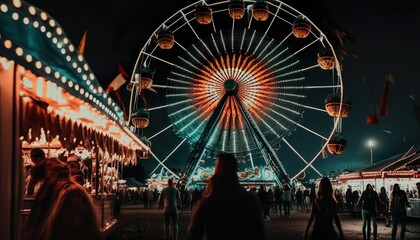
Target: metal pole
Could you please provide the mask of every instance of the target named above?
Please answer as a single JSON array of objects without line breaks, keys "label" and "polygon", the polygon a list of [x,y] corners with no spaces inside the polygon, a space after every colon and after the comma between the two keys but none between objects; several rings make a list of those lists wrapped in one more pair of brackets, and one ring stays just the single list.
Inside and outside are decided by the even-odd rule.
[{"label": "metal pole", "polygon": [[370,148],[371,154],[371,165],[373,165],[373,148],[372,147]]}]

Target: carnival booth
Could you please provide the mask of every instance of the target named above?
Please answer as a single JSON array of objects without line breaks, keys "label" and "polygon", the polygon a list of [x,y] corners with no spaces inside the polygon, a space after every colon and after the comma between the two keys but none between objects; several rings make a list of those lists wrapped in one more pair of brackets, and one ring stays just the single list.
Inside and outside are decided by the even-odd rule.
[{"label": "carnival booth", "polygon": [[[30,210],[31,198],[24,198],[23,182],[25,170],[32,165],[29,155],[30,150],[35,147],[43,149],[48,157],[66,158],[70,154],[77,154],[82,172],[84,185],[96,202],[99,222],[105,234],[116,225],[113,209],[119,178],[119,171],[124,165],[137,163],[137,155],[142,155],[150,149],[142,142],[124,120],[122,110],[101,86],[84,58],[69,40],[58,22],[45,12],[27,3],[19,1],[4,1],[0,6],[0,69],[1,95],[2,104],[11,105],[2,108],[2,120],[1,125],[2,135],[8,134],[10,145],[6,143],[6,136],[2,136],[2,143],[5,156],[1,162],[8,161],[12,163],[1,163],[13,173],[2,174],[2,190],[7,188],[3,184],[7,177],[17,183],[8,194],[22,212],[21,218],[12,218],[11,229],[23,228],[24,217]],[[10,239],[19,239],[20,234]],[[9,236],[15,236],[12,230]],[[12,149],[5,149],[8,145]]]},{"label": "carnival booth", "polygon": [[339,175],[336,187],[338,188],[344,193],[349,185],[354,190],[361,192],[363,191],[367,184],[371,184],[378,193],[381,187],[385,187],[388,194],[392,194],[393,186],[396,182],[400,185],[401,189],[406,191],[410,201],[412,208],[408,209],[408,216],[416,217],[420,217],[420,199],[417,185],[420,181],[420,148],[418,145],[414,145],[407,151],[376,163],[366,168],[356,172],[346,173]]}]

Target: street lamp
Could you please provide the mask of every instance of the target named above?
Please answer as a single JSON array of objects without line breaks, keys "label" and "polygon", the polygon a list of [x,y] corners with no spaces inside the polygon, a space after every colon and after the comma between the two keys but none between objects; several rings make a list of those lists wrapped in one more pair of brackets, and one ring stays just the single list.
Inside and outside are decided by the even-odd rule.
[{"label": "street lamp", "polygon": [[367,144],[370,149],[371,161],[371,165],[373,165],[373,148],[375,145],[375,141],[371,139],[367,141]]}]

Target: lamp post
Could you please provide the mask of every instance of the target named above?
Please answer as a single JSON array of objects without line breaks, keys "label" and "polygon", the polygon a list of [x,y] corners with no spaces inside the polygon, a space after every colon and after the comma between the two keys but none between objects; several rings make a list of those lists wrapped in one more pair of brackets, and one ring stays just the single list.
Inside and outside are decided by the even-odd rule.
[{"label": "lamp post", "polygon": [[368,139],[367,145],[368,145],[370,149],[370,153],[371,165],[373,165],[373,148],[375,145],[375,141],[371,139],[369,141]]}]

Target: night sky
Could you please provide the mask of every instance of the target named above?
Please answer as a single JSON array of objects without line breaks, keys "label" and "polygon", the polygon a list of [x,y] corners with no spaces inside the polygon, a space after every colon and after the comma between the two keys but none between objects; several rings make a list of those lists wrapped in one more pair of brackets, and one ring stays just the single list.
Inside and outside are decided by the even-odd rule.
[{"label": "night sky", "polygon": [[[332,171],[341,172],[345,169],[358,170],[370,165],[370,150],[366,143],[371,138],[377,143],[373,148],[374,161],[382,160],[406,151],[414,144],[420,144],[420,123],[415,116],[410,94],[420,103],[420,64],[418,56],[420,55],[420,36],[417,32],[420,28],[420,7],[407,0],[395,1],[329,0],[314,1],[294,0],[283,1],[295,8],[321,27],[331,26],[345,33],[347,37],[344,41],[342,48],[346,54],[342,55],[344,94],[352,100],[352,109],[349,118],[343,119],[342,134],[347,138],[347,146],[343,155],[330,155],[324,159],[317,160],[314,165],[322,174],[328,174]],[[58,21],[73,44],[77,46],[83,34],[87,29],[87,38],[84,57],[105,89],[118,73],[117,67],[120,63],[126,71],[131,74],[138,53],[156,28],[179,9],[195,1],[168,0],[138,1],[126,0],[108,1],[65,0],[61,1],[47,0],[34,0],[29,2],[46,11]],[[375,125],[367,125],[366,116],[374,113],[379,104],[386,74],[389,69],[395,81],[389,88],[389,115],[379,117],[379,123]],[[152,140],[152,149],[162,160],[181,140],[172,130]],[[182,168],[189,154],[190,145],[184,144],[167,162],[169,167]],[[157,162],[152,157],[141,163],[146,173],[155,167]],[[152,120],[166,126],[169,119],[164,116],[151,116]],[[162,128],[145,129],[145,135],[151,135]],[[150,98],[151,104],[158,102],[161,96]],[[331,40],[338,44],[338,39],[332,36]],[[291,164],[291,171],[296,171]],[[302,141],[302,145],[309,144]]]}]

